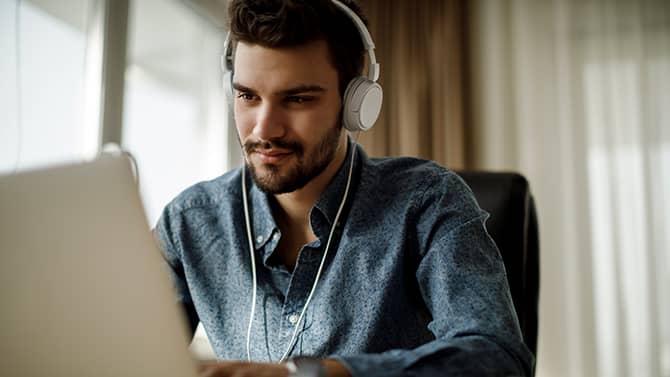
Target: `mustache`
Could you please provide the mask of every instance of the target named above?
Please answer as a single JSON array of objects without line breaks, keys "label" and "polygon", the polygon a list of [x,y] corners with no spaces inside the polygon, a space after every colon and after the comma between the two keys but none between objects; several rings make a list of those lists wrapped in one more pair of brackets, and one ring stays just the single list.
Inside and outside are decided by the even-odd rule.
[{"label": "mustache", "polygon": [[257,150],[269,149],[273,149],[273,148],[289,150],[298,155],[301,155],[303,151],[303,147],[299,142],[290,140],[278,139],[271,139],[273,140],[260,141],[256,141],[250,140],[244,143],[243,147],[247,155]]}]

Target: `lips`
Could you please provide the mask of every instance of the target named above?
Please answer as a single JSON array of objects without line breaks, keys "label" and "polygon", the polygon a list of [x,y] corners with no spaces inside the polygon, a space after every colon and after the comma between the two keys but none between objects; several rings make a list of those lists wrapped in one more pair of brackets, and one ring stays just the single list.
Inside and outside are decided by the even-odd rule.
[{"label": "lips", "polygon": [[252,153],[256,154],[262,163],[275,164],[280,162],[292,154],[293,152],[289,150],[259,149]]}]

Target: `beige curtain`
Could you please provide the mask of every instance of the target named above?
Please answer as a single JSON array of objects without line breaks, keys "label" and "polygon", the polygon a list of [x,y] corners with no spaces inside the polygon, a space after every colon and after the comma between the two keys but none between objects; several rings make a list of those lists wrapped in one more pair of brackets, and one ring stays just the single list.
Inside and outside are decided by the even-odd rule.
[{"label": "beige curtain", "polygon": [[384,101],[380,118],[372,130],[361,134],[360,142],[371,156],[393,156],[406,155],[432,159],[447,167],[459,169],[466,167],[466,133],[467,129],[465,65],[465,2],[457,0],[434,1],[430,0],[361,0],[360,3],[369,21],[369,28],[376,45],[376,56],[381,65],[380,82],[384,90]]},{"label": "beige curtain", "polygon": [[573,376],[577,377],[670,376],[670,181],[670,1],[664,0],[613,1],[609,0],[475,0],[471,4],[473,67],[473,116],[476,168],[522,171],[530,181],[538,208],[541,239],[541,278],[537,375],[543,377]]}]

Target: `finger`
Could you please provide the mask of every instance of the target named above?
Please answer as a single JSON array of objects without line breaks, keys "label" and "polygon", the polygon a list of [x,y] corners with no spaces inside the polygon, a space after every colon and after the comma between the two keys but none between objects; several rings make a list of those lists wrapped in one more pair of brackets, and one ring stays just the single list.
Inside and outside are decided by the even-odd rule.
[{"label": "finger", "polygon": [[248,362],[228,361],[216,361],[214,362],[206,362],[200,363],[199,368],[199,373],[201,377],[229,377],[234,375],[235,371],[237,371],[249,364]]},{"label": "finger", "polygon": [[206,369],[210,368],[218,363],[217,361],[200,361],[202,362],[198,362],[197,366],[198,372],[200,372]]}]

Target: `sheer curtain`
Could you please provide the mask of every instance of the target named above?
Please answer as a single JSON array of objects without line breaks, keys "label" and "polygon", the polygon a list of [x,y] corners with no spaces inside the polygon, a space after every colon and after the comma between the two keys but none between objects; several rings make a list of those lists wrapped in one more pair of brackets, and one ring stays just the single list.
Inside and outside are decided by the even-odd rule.
[{"label": "sheer curtain", "polygon": [[477,1],[473,3],[471,22],[474,166],[486,169],[509,169],[521,171],[529,178],[538,203],[541,237],[541,306],[537,375],[547,376],[670,376],[670,161],[670,2],[665,0],[621,1],[535,0]]}]

